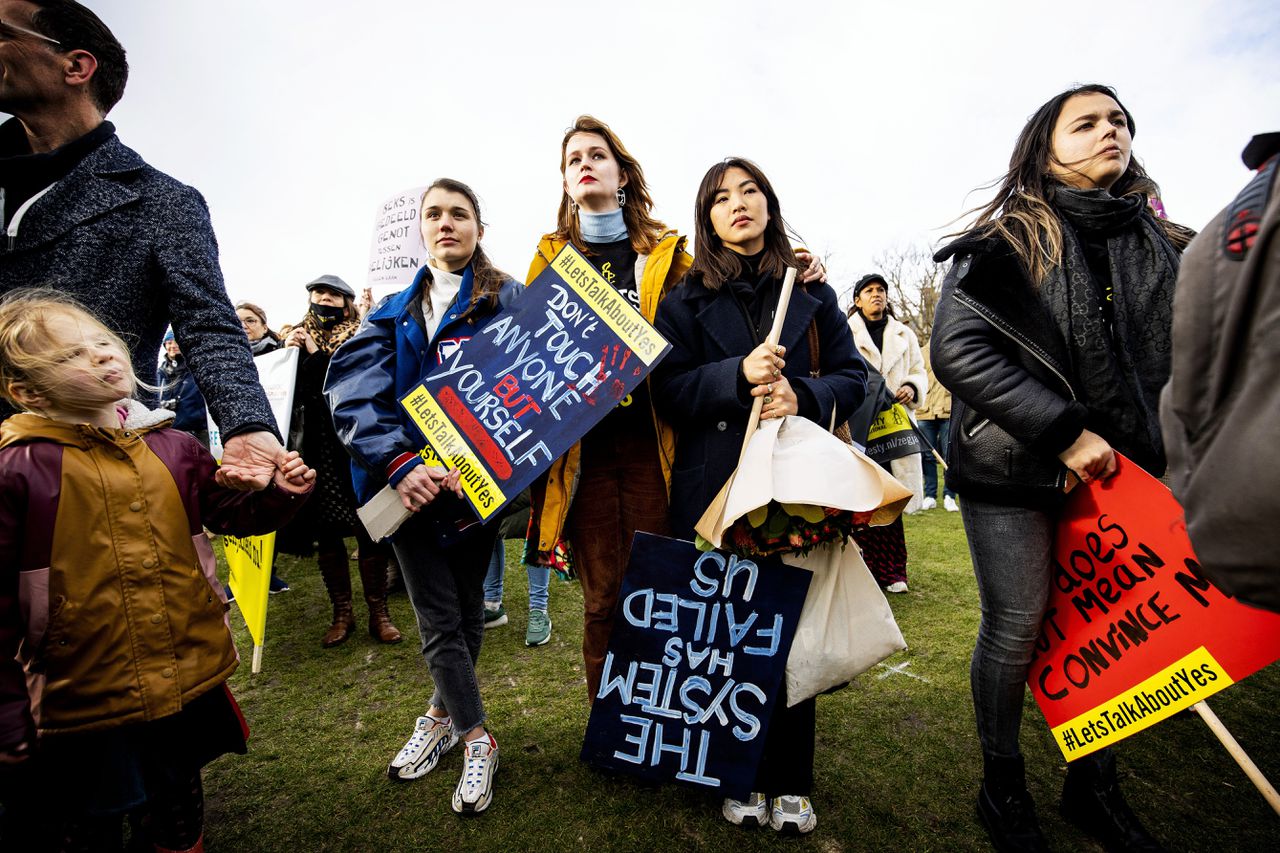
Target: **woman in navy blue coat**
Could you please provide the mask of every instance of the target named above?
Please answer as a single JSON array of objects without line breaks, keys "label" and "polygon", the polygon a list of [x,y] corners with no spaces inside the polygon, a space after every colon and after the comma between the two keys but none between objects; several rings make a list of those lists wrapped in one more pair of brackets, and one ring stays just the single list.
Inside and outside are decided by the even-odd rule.
[{"label": "woman in navy blue coat", "polygon": [[[789,242],[778,199],[765,175],[750,161],[732,157],[711,168],[702,181],[695,204],[697,251],[691,272],[660,304],[654,324],[674,347],[653,373],[654,404],[678,433],[671,485],[671,524],[674,535],[692,540],[696,523],[736,467],[754,398],[764,397],[762,420],[798,414],[826,427],[847,420],[864,396],[866,371],[832,287],[820,282],[795,286],[777,347],[766,346],[787,267],[801,268]],[[784,687],[777,697],[755,791],[747,801],[726,800],[722,812],[731,823],[760,825],[768,820],[775,829],[808,832],[817,824],[809,797],[813,777],[814,703],[812,698],[787,709]],[[810,347],[811,329],[816,330],[818,349],[816,360]]]}]

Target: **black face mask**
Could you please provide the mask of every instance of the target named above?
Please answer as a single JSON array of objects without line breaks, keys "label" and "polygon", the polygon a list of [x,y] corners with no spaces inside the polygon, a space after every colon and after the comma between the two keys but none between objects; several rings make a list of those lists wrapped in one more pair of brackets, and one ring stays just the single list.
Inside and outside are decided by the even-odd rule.
[{"label": "black face mask", "polygon": [[312,303],[309,310],[321,328],[327,330],[331,329],[344,319],[345,311],[344,306],[329,306]]}]

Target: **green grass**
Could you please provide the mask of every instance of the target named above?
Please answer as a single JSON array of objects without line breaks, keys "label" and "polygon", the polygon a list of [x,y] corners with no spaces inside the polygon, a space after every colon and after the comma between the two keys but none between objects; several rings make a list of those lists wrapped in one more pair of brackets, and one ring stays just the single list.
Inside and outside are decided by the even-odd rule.
[{"label": "green grass", "polygon": [[[718,801],[680,786],[651,787],[597,773],[577,760],[588,712],[580,657],[581,597],[578,586],[551,580],[552,640],[538,649],[523,646],[525,581],[515,542],[508,542],[507,626],[487,631],[479,669],[490,725],[502,748],[494,805],[479,819],[458,819],[448,805],[462,761],[458,751],[449,754],[434,774],[402,785],[385,779],[385,765],[404,742],[431,693],[409,604],[403,593],[392,596],[391,611],[407,640],[398,646],[379,646],[362,629],[338,649],[321,650],[318,640],[329,622],[329,605],[313,562],[282,558],[281,569],[294,591],[272,597],[262,674],[249,674],[250,642],[236,612],[232,620],[245,663],[230,682],[253,729],[248,756],[226,756],[206,769],[207,839],[211,851],[516,850],[735,850],[807,847],[816,850],[986,850],[988,843],[972,812],[981,765],[968,686],[968,663],[977,624],[977,596],[958,514],[936,510],[907,519],[911,593],[890,598],[910,649],[886,661],[917,677],[873,669],[845,690],[818,702],[817,831],[802,842],[730,826],[719,816]],[[1186,713],[1130,738],[1118,748],[1124,787],[1130,803],[1167,847],[1181,850],[1271,850],[1280,836],[1280,821],[1198,718]],[[1211,705],[1269,778],[1280,783],[1280,732],[1275,724],[1280,672],[1275,665],[1209,700]],[[1055,808],[1066,765],[1028,694],[1022,742],[1042,824],[1056,850],[1100,850],[1058,816]]]}]

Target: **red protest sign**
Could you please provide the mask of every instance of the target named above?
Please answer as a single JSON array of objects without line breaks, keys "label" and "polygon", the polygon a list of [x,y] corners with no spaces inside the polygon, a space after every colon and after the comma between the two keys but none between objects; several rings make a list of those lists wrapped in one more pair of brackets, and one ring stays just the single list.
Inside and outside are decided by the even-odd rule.
[{"label": "red protest sign", "polygon": [[1061,516],[1054,548],[1054,564],[1048,608],[1027,680],[1064,756],[1073,760],[1142,730],[1235,683],[1280,658],[1280,616],[1237,603],[1213,587],[1201,572],[1187,535],[1183,511],[1170,491],[1138,466],[1117,454],[1118,471],[1110,480],[1075,488]]}]

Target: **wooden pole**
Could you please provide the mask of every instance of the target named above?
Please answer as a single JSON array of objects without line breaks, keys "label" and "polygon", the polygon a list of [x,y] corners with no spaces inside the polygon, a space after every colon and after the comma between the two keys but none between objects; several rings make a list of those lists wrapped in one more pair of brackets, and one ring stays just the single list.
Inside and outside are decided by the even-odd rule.
[{"label": "wooden pole", "polygon": [[1197,712],[1250,780],[1257,788],[1276,813],[1280,816],[1280,795],[1242,748],[1214,713],[1203,700],[1191,706],[1191,709]]},{"label": "wooden pole", "polygon": [[[772,347],[777,346],[785,320],[796,276],[796,268],[788,268],[785,274],[773,323],[765,343]],[[744,455],[750,440],[758,426],[763,406],[763,396],[756,396],[754,400],[752,409],[740,452],[739,464]]]}]

